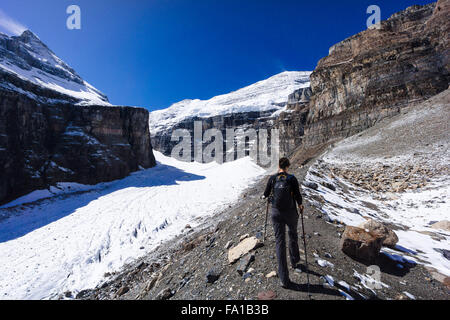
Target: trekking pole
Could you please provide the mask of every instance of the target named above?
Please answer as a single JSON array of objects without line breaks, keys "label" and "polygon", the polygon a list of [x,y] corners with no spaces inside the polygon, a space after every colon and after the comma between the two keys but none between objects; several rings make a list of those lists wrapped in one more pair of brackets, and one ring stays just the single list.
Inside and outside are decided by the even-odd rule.
[{"label": "trekking pole", "polygon": [[303,209],[300,210],[302,223],[303,238],[305,255],[306,270],[307,278],[307,287],[309,299],[311,299],[310,289],[309,270],[307,256],[306,240],[304,222],[303,213]]},{"label": "trekking pole", "polygon": [[269,204],[269,199],[267,202],[266,211],[265,222],[264,229],[263,238],[263,242],[265,242],[266,235],[267,223],[268,216]]}]

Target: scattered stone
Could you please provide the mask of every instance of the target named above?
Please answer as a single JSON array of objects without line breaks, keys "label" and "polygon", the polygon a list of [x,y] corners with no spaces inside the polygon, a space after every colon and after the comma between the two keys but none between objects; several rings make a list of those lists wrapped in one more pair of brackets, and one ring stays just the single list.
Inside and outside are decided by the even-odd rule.
[{"label": "scattered stone", "polygon": [[443,220],[432,224],[430,227],[434,229],[439,229],[447,231],[450,231],[450,221],[447,220]]},{"label": "scattered stone", "polygon": [[232,241],[228,241],[224,247],[227,251],[232,245],[233,244]]},{"label": "scattered stone", "polygon": [[408,297],[408,298],[412,300],[416,300],[415,296],[411,294],[408,292],[404,291],[403,294]]},{"label": "scattered stone", "polygon": [[246,235],[242,235],[239,240],[239,242],[240,242],[245,239],[249,237],[249,234],[244,234]]},{"label": "scattered stone", "polygon": [[211,238],[207,241],[206,247],[208,248],[211,248],[215,246],[216,237],[213,237]]},{"label": "scattered stone", "polygon": [[233,264],[243,256],[252,250],[256,249],[262,246],[263,244],[260,240],[255,237],[250,237],[243,240],[237,245],[229,250],[228,253],[228,260],[230,264]]},{"label": "scattered stone", "polygon": [[435,251],[441,253],[443,256],[444,257],[448,260],[450,260],[450,251],[445,249],[437,248],[433,248]]},{"label": "scattered stone", "polygon": [[191,225],[187,224],[185,227],[185,229],[191,229],[192,228]]},{"label": "scattered stone", "polygon": [[156,283],[159,278],[158,276],[155,276],[153,277],[148,281],[146,285],[145,290],[146,291],[148,292],[149,291],[154,287]]},{"label": "scattered stone", "polygon": [[358,227],[346,226],[340,242],[340,248],[344,253],[353,258],[367,262],[372,263],[377,258],[381,248],[384,238],[379,236],[378,234],[372,233]]},{"label": "scattered stone", "polygon": [[201,236],[193,240],[183,244],[183,251],[190,251],[192,250],[200,244],[205,238],[204,236]]},{"label": "scattered stone", "polygon": [[370,232],[373,233],[377,234],[381,237],[385,237],[384,238],[382,245],[387,247],[394,248],[398,241],[399,240],[395,232],[388,228],[387,226],[380,222],[376,221],[372,219],[369,219],[363,223],[358,226],[359,228],[366,229]]},{"label": "scattered stone", "polygon": [[215,282],[219,279],[222,272],[223,271],[217,268],[214,268],[207,272],[206,279],[207,283],[211,283],[211,284]]},{"label": "scattered stone", "polygon": [[334,264],[329,262],[326,260],[316,258],[316,261],[319,266],[324,267],[332,267],[333,269],[334,265]]},{"label": "scattered stone", "polygon": [[173,292],[170,288],[166,288],[159,292],[155,299],[158,300],[167,300],[172,297],[175,293],[174,290]]},{"label": "scattered stone", "polygon": [[121,287],[118,291],[117,290],[116,297],[119,297],[123,295],[129,291],[131,289],[127,286],[125,286]]},{"label": "scattered stone", "polygon": [[87,297],[88,297],[91,292],[92,291],[88,289],[80,291],[76,296],[76,299],[83,299]]},{"label": "scattered stone", "polygon": [[247,254],[241,259],[237,268],[237,272],[242,276],[245,272],[249,266],[255,259],[255,255],[253,254]]},{"label": "scattered stone", "polygon": [[244,273],[242,277],[245,282],[251,281],[250,280],[250,279],[252,276],[252,274],[248,272],[246,273]]},{"label": "scattered stone", "polygon": [[397,294],[394,299],[397,300],[407,300],[407,297],[403,294]]},{"label": "scattered stone", "polygon": [[277,297],[276,292],[268,290],[270,291],[265,291],[258,293],[258,300],[273,300]]},{"label": "scattered stone", "polygon": [[322,182],[321,184],[325,187],[333,191],[336,191],[336,187],[332,184],[328,182]]},{"label": "scattered stone", "polygon": [[276,271],[272,271],[266,275],[266,278],[270,278],[275,277],[277,276],[277,272]]},{"label": "scattered stone", "polygon": [[316,183],[309,182],[305,182],[304,185],[309,188],[315,190],[319,189],[318,188],[318,184]]}]

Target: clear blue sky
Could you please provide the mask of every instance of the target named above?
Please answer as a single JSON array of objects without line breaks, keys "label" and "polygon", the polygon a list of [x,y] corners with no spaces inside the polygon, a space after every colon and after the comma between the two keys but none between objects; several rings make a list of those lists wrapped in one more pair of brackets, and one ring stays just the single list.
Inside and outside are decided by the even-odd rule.
[{"label": "clear blue sky", "polygon": [[[366,8],[373,3],[381,7],[381,19],[386,20],[391,14],[414,4],[423,4],[433,2],[424,0],[311,0],[307,1],[295,0],[123,0],[3,0],[0,5],[2,11],[34,32],[61,58],[74,68],[82,77],[107,95],[113,104],[142,106],[151,109],[159,109],[181,100],[189,98],[205,99],[237,89],[286,70],[312,71],[320,58],[327,55],[330,46],[366,28]],[[69,31],[66,27],[66,7],[72,3],[81,7],[82,29]]]}]

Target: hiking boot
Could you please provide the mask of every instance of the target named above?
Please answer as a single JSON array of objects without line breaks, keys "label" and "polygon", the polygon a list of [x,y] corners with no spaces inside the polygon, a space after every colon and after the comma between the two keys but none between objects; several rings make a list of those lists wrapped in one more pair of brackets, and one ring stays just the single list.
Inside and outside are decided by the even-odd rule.
[{"label": "hiking boot", "polygon": [[302,265],[299,263],[295,263],[297,264],[292,264],[292,268],[294,269],[294,272],[301,273],[306,271],[306,268]]},{"label": "hiking boot", "polygon": [[280,286],[285,289],[287,289],[291,288],[292,284],[292,283],[290,280],[285,283],[282,281],[280,281]]},{"label": "hiking boot", "polygon": [[304,273],[306,270],[306,266],[302,264],[298,263],[294,265],[292,265],[292,266],[293,269],[297,269],[298,268],[302,270]]}]

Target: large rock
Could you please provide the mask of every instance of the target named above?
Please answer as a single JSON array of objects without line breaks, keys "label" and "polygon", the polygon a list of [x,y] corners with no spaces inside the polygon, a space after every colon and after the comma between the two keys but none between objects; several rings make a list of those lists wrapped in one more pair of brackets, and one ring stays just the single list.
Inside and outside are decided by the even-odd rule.
[{"label": "large rock", "polygon": [[399,240],[395,232],[388,228],[387,226],[380,222],[376,221],[372,219],[371,218],[358,226],[363,229],[366,229],[373,233],[377,234],[381,237],[384,237],[383,243],[382,245],[387,247],[394,248],[398,241]]},{"label": "large rock", "polygon": [[346,226],[340,242],[340,248],[344,253],[353,258],[357,260],[369,263],[373,263],[377,258],[383,243],[384,238],[378,234],[370,232],[358,227]]},{"label": "large rock", "polygon": [[239,243],[239,244],[232,248],[228,250],[228,260],[230,264],[234,263],[249,252],[263,245],[263,244],[260,240],[255,237],[250,237],[243,240]]}]

